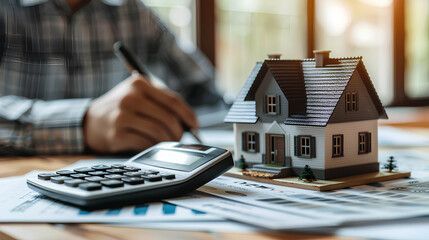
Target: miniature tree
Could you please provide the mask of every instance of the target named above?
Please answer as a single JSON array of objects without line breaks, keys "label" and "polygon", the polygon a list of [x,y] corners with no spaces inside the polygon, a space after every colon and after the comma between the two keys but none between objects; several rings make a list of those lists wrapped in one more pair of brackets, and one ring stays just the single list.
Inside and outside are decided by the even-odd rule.
[{"label": "miniature tree", "polygon": [[245,161],[245,159],[242,154],[239,160],[238,159],[237,165],[236,167],[240,169],[242,171],[246,171],[248,167],[248,165]]},{"label": "miniature tree", "polygon": [[387,169],[389,171],[387,172],[392,172],[394,170],[398,168],[396,164],[395,165],[396,159],[395,161],[393,156],[390,156],[388,160],[386,161],[389,163],[384,164],[384,165],[383,169]]},{"label": "miniature tree", "polygon": [[316,177],[315,177],[313,172],[311,168],[307,165],[305,165],[304,169],[301,173],[298,179],[303,181],[305,182],[309,182],[316,181]]}]

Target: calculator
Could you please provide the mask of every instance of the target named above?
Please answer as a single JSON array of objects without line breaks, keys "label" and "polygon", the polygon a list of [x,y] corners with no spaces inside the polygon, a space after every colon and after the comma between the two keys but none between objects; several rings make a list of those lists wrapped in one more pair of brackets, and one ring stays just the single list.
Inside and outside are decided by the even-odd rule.
[{"label": "calculator", "polygon": [[176,142],[162,142],[136,155],[125,162],[121,163],[91,165],[72,169],[63,169],[53,172],[43,172],[34,177],[27,179],[27,185],[32,189],[51,198],[76,205],[85,209],[96,209],[143,203],[179,196],[194,190],[222,174],[234,166],[231,152],[220,148],[196,144],[183,144]]}]

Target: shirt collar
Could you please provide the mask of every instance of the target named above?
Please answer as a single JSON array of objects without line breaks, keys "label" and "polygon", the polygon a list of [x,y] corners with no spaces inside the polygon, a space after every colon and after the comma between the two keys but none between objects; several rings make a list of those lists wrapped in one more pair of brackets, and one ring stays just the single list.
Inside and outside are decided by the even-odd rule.
[{"label": "shirt collar", "polygon": [[[32,6],[37,5],[48,1],[50,0],[20,0],[22,6]],[[103,2],[108,5],[115,6],[121,6],[124,2],[126,0],[100,0]]]}]

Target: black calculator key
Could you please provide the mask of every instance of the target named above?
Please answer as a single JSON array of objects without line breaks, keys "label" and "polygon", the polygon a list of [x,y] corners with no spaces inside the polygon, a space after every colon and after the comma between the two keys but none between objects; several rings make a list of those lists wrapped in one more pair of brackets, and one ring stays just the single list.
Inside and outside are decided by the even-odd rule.
[{"label": "black calculator key", "polygon": [[139,177],[144,173],[142,172],[127,172],[123,174],[125,175],[123,176],[130,177]]},{"label": "black calculator key", "polygon": [[84,178],[91,176],[83,173],[78,173],[76,174],[69,175],[73,178],[78,179],[86,179]]},{"label": "black calculator key", "polygon": [[70,176],[71,174],[75,174],[75,172],[70,170],[58,170],[56,173],[62,176]]},{"label": "black calculator key", "polygon": [[85,190],[89,191],[100,190],[102,187],[103,186],[99,183],[94,182],[90,182],[88,183],[84,183],[79,185],[79,188]]},{"label": "black calculator key", "polygon": [[144,179],[137,177],[126,177],[121,180],[126,183],[131,185],[142,184],[144,183]]},{"label": "black calculator key", "polygon": [[172,174],[164,173],[159,175],[161,176],[161,177],[165,179],[174,179],[175,178],[175,174]]},{"label": "black calculator key", "polygon": [[112,174],[122,174],[128,171],[124,170],[125,169],[119,169],[113,168],[115,169],[109,169],[105,171]]},{"label": "black calculator key", "polygon": [[64,183],[65,180],[71,180],[72,178],[64,176],[59,176],[55,177],[51,177],[51,182],[55,183],[60,184]]},{"label": "black calculator key", "polygon": [[103,181],[108,179],[98,176],[89,176],[91,177],[87,177],[84,179],[90,182],[98,182]]},{"label": "black calculator key", "polygon": [[64,183],[66,186],[73,187],[77,187],[81,184],[83,183],[87,183],[87,181],[79,179],[71,179],[69,180],[65,180]]},{"label": "black calculator key", "polygon": [[163,178],[159,175],[149,174],[151,175],[142,175],[142,179],[143,177],[144,179],[152,182],[157,181],[161,181],[162,179]]},{"label": "black calculator key", "polygon": [[53,177],[56,177],[61,175],[54,173],[39,173],[38,176],[39,179],[44,180],[50,180],[52,176]]},{"label": "black calculator key", "polygon": [[115,188],[124,186],[124,183],[122,181],[116,180],[104,180],[106,181],[101,181],[101,184],[104,186],[111,188]]},{"label": "black calculator key", "polygon": [[78,168],[74,169],[75,172],[80,173],[87,173],[93,171],[94,171],[94,169],[87,167],[80,167],[82,168]]},{"label": "black calculator key", "polygon": [[135,172],[141,170],[140,168],[128,166],[123,169],[130,172]]},{"label": "black calculator key", "polygon": [[103,176],[108,179],[116,180],[120,180],[124,177],[123,175],[115,174],[111,174]]},{"label": "black calculator key", "polygon": [[120,169],[124,169],[126,166],[122,164],[112,164],[111,167],[113,168]]},{"label": "black calculator key", "polygon": [[91,172],[88,172],[88,175],[95,176],[100,176],[102,177],[108,174],[109,174],[109,173],[102,171],[95,171]]},{"label": "black calculator key", "polygon": [[96,165],[91,167],[92,169],[100,171],[106,170],[112,168],[106,165],[102,164],[100,165]]}]

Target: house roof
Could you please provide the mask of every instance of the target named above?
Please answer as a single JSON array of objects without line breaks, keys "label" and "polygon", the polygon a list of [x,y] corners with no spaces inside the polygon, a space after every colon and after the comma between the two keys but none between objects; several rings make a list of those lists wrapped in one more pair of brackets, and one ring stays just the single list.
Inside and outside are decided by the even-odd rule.
[{"label": "house roof", "polygon": [[294,125],[324,126],[328,123],[335,108],[336,107],[354,72],[358,71],[367,90],[379,114],[379,118],[387,118],[387,115],[378,96],[366,70],[361,57],[353,57],[349,58],[329,58],[327,64],[323,67],[316,67],[314,59],[298,60],[266,60],[262,63],[257,63],[225,119],[225,122],[244,123],[256,123],[257,119],[255,107],[255,94],[263,79],[268,70],[271,72],[285,96],[289,101],[290,111],[288,116],[284,123]]},{"label": "house roof", "polygon": [[249,90],[256,78],[256,77],[260,70],[263,64],[262,62],[257,62],[251,73],[242,88],[233,104],[224,120],[225,122],[242,123],[256,123],[258,119],[256,115],[256,106],[255,101],[246,101],[244,100]]}]

